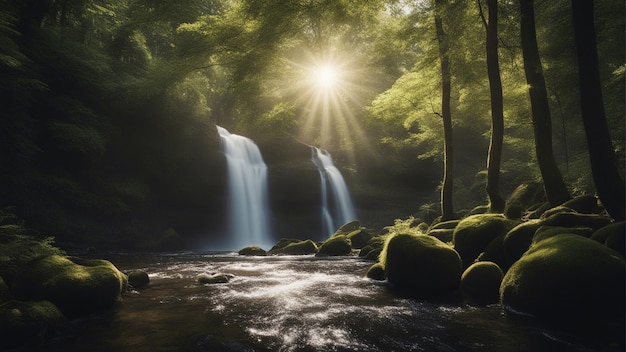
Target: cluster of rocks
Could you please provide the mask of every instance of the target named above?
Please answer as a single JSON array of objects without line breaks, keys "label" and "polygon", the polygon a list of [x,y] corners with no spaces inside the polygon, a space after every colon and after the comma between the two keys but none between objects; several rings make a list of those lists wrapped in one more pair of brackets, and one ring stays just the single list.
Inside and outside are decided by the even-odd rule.
[{"label": "cluster of rocks", "polygon": [[0,342],[0,347],[9,348],[31,344],[35,345],[65,326],[69,319],[86,316],[109,309],[119,301],[123,292],[128,289],[146,287],[150,281],[146,272],[139,270],[124,274],[109,261],[97,259],[86,259],[58,254],[37,257],[4,278],[0,277],[0,326],[2,326],[4,338]]},{"label": "cluster of rocks", "polygon": [[596,198],[588,196],[579,197],[553,208],[546,203],[530,204],[540,185],[524,184],[517,189],[507,201],[509,205],[503,214],[478,214],[479,208],[462,219],[432,224],[416,223],[401,231],[392,231],[386,237],[377,261],[366,274],[369,278],[386,281],[391,286],[410,296],[428,298],[461,295],[472,304],[500,303],[510,311],[524,313],[551,320],[585,322],[623,322],[625,307],[624,279],[626,274],[624,256],[626,229],[624,222],[615,222],[606,215]]}]

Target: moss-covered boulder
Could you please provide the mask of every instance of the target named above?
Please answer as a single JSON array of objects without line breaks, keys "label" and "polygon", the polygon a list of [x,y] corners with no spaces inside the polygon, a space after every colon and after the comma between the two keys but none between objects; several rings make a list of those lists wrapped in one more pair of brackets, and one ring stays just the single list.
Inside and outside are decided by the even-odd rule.
[{"label": "moss-covered boulder", "polygon": [[531,246],[536,243],[548,238],[553,237],[565,233],[578,235],[584,237],[589,238],[593,232],[592,228],[583,227],[571,227],[549,226],[544,226],[542,225],[536,230],[531,242]]},{"label": "moss-covered boulder", "polygon": [[109,308],[119,299],[122,291],[126,285],[126,276],[107,260],[86,259],[53,255],[35,260],[29,264],[21,271],[21,275],[15,278],[12,287],[12,294],[19,300],[48,300],[57,306],[68,317],[82,316]]},{"label": "moss-covered boulder", "polygon": [[258,246],[247,246],[249,247],[242,248],[238,253],[239,255],[248,256],[266,256],[267,252],[265,250]]},{"label": "moss-covered boulder", "polygon": [[302,241],[298,242],[294,242],[289,244],[283,248],[280,254],[287,255],[303,255],[314,254],[318,252],[318,248],[316,243],[309,239],[309,240]]},{"label": "moss-covered boulder", "polygon": [[272,255],[280,254],[282,251],[288,244],[293,243],[301,242],[303,240],[299,239],[297,239],[281,238],[268,252],[267,250],[267,254]]},{"label": "moss-covered boulder", "polygon": [[626,238],[626,222],[618,222],[606,226],[601,228],[596,231],[591,235],[591,239],[601,243],[619,252],[623,255],[625,254]]},{"label": "moss-covered boulder", "polygon": [[460,221],[461,220],[449,220],[447,221],[441,222],[436,224],[431,227],[431,232],[432,230],[443,229],[453,229],[457,226]]},{"label": "moss-covered boulder", "polygon": [[514,310],[544,318],[565,321],[614,321],[624,323],[624,278],[626,273],[624,259],[618,253],[595,241],[575,234],[563,233],[536,242],[509,270],[504,277],[500,289],[501,303]]},{"label": "moss-covered boulder", "polygon": [[584,195],[569,200],[562,204],[564,206],[574,210],[579,213],[591,214],[596,213],[600,213],[603,209],[599,204],[598,200],[596,197],[589,195]]},{"label": "moss-covered boulder", "polygon": [[453,248],[432,236],[408,234],[399,234],[389,238],[380,256],[381,263],[385,269],[387,280],[391,285],[412,295],[419,297],[432,297],[452,292],[458,288],[462,269],[461,257]]},{"label": "moss-covered boulder", "polygon": [[442,242],[451,243],[453,240],[454,229],[431,229],[427,234],[436,238],[442,241]]},{"label": "moss-covered boulder", "polygon": [[559,206],[553,207],[548,209],[543,212],[539,218],[541,219],[545,219],[552,216],[556,214],[571,213],[576,213],[576,211],[568,207],[561,205]]},{"label": "moss-covered boulder", "polygon": [[499,236],[503,235],[516,225],[516,221],[508,219],[503,214],[480,214],[467,217],[460,222],[455,229],[453,235],[453,240],[454,248],[462,258],[464,267],[471,265],[474,261],[485,249],[491,242]]},{"label": "moss-covered boulder", "polygon": [[547,210],[551,209],[551,204],[548,202],[543,202],[534,205],[530,207],[527,211],[526,215],[525,215],[527,219],[539,219]]},{"label": "moss-covered boulder", "polygon": [[366,257],[369,252],[374,249],[371,245],[368,244],[361,248],[358,255],[360,257]]},{"label": "moss-covered boulder", "polygon": [[532,219],[516,226],[506,233],[503,239],[503,253],[507,266],[508,267],[520,258],[529,248],[536,230],[541,226],[541,221],[538,219]]},{"label": "moss-covered boulder", "polygon": [[361,229],[360,222],[357,220],[353,220],[340,226],[331,237],[336,236],[347,235],[353,232]]},{"label": "moss-covered boulder", "polygon": [[368,270],[366,274],[366,277],[377,281],[384,281],[386,278],[385,274],[385,270],[381,263],[374,263]]},{"label": "moss-covered boulder", "polygon": [[534,204],[540,202],[546,198],[543,186],[540,182],[530,181],[529,182],[525,182],[516,187],[508,198],[506,203],[505,212],[509,206],[514,205],[523,209],[528,209]]},{"label": "moss-covered boulder", "polygon": [[134,270],[128,273],[128,281],[129,285],[136,289],[140,289],[144,288],[148,286],[150,281],[149,276],[144,270],[137,269],[139,270]]},{"label": "moss-covered boulder", "polygon": [[542,225],[549,226],[572,227],[587,227],[592,229],[595,231],[611,223],[612,219],[607,216],[592,214],[584,214],[573,212],[559,212],[544,218],[543,217]]},{"label": "moss-covered boulder", "polygon": [[54,337],[55,331],[65,326],[67,322],[65,317],[55,305],[48,301],[25,301],[11,300],[0,305],[0,326],[2,330],[2,338],[0,338],[0,350],[8,350],[14,348],[17,350],[29,350],[36,347],[48,338]]},{"label": "moss-covered boulder", "polygon": [[347,234],[347,238],[350,239],[351,243],[353,249],[360,249],[367,245],[368,241],[375,235],[371,231],[365,228],[361,228],[351,232]]},{"label": "moss-covered boulder", "polygon": [[379,259],[380,253],[382,252],[382,248],[375,248],[368,252],[366,256],[365,257],[366,260],[373,261],[378,261]]},{"label": "moss-covered boulder", "polygon": [[350,239],[344,235],[337,235],[332,237],[327,240],[320,246],[316,256],[338,256],[347,255],[351,254],[352,248]]},{"label": "moss-covered boulder", "polygon": [[462,273],[460,286],[462,291],[467,298],[473,302],[484,304],[489,304],[499,302],[499,290],[504,274],[500,267],[495,263],[487,261],[481,261],[471,265]]},{"label": "moss-covered boulder", "polygon": [[505,258],[503,248],[503,241],[505,236],[504,234],[497,237],[489,243],[485,249],[478,257],[476,260],[476,262],[486,261],[496,263],[502,270],[506,271],[509,267]]}]

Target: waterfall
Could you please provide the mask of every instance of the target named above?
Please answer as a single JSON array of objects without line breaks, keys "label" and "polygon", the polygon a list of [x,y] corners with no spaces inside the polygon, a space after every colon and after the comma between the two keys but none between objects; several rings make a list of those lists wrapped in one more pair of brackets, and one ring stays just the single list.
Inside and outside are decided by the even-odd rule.
[{"label": "waterfall", "polygon": [[[325,235],[330,236],[340,226],[348,222],[356,219],[355,211],[345,182],[339,170],[335,167],[330,154],[326,151],[315,147],[311,147],[312,155],[312,161],[316,166],[320,175],[322,206],[321,212],[322,230]],[[334,216],[332,216],[329,205],[328,188],[332,194],[335,208]]]},{"label": "waterfall", "polygon": [[236,249],[251,245],[264,246],[271,246],[273,242],[270,235],[269,208],[267,178],[267,168],[259,149],[253,141],[248,138],[234,134],[221,127],[217,126],[221,141],[222,149],[226,157],[228,174],[229,230],[229,245]]}]

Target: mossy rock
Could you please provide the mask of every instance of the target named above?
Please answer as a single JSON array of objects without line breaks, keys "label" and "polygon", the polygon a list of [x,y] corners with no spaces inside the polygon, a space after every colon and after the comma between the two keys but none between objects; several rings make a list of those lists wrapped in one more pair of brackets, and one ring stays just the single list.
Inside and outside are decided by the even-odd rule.
[{"label": "mossy rock", "polygon": [[248,256],[266,256],[267,252],[265,250],[258,246],[247,246],[249,247],[242,248],[238,253],[239,255]]},{"label": "mossy rock", "polygon": [[599,229],[592,234],[590,238],[607,246],[619,252],[623,255],[625,254],[625,250],[626,226],[626,222],[619,222],[610,224]]},{"label": "mossy rock", "polygon": [[337,235],[330,238],[323,243],[319,248],[318,252],[315,256],[340,256],[347,255],[351,254],[352,248],[351,243],[347,236],[343,235]]},{"label": "mossy rock", "polygon": [[372,246],[368,244],[360,249],[359,253],[359,257],[366,257],[369,252],[373,250],[373,248]]},{"label": "mossy rock", "polygon": [[559,206],[553,207],[548,209],[543,212],[539,218],[541,219],[545,219],[552,216],[556,214],[572,213],[576,213],[576,211],[568,207],[561,205]]},{"label": "mossy rock", "polygon": [[489,209],[489,205],[479,205],[481,206],[477,206],[470,210],[470,212],[466,215],[469,216],[483,214],[484,214],[488,213]]},{"label": "mossy rock", "polygon": [[372,250],[365,256],[366,261],[367,260],[372,261],[378,261],[379,259],[380,253],[382,252],[382,248],[376,248]]},{"label": "mossy rock", "polygon": [[472,264],[479,255],[494,239],[506,233],[517,224],[517,222],[506,218],[501,214],[480,214],[467,217],[458,224],[454,231],[453,237],[454,249],[458,252],[462,259],[465,268]]},{"label": "mossy rock", "polygon": [[590,237],[593,232],[592,228],[582,227],[572,227],[550,226],[545,226],[541,225],[536,231],[532,239],[531,246],[545,239],[559,235],[565,233],[573,234],[588,238]]},{"label": "mossy rock", "polygon": [[17,299],[26,300],[48,300],[57,306],[68,317],[83,316],[109,308],[119,300],[122,291],[126,286],[126,276],[107,260],[87,259],[54,255],[38,259],[32,262],[23,269],[20,276],[16,278],[12,286],[12,292]]},{"label": "mossy rock", "polygon": [[561,205],[574,210],[579,213],[591,214],[598,213],[602,212],[603,208],[599,205],[598,200],[596,197],[589,195],[583,195],[569,200]]},{"label": "mossy rock", "polygon": [[523,212],[523,207],[520,203],[516,202],[509,202],[508,204],[507,202],[504,210],[504,214],[506,218],[514,220],[519,220],[522,218]]},{"label": "mossy rock", "polygon": [[480,261],[469,266],[463,273],[461,277],[460,287],[465,296],[471,301],[482,304],[498,303],[499,299],[499,290],[504,274],[500,267],[495,263],[487,261]]},{"label": "mossy rock", "polygon": [[525,182],[516,187],[506,201],[507,205],[510,204],[515,204],[519,205],[522,209],[527,209],[546,198],[542,183],[531,181],[529,182]]},{"label": "mossy rock", "polygon": [[532,206],[529,209],[526,216],[527,219],[538,219],[548,210],[552,208],[549,202],[542,202],[544,203],[539,203]]},{"label": "mossy rock", "polygon": [[506,271],[509,267],[505,258],[503,247],[503,243],[505,235],[506,234],[502,234],[490,242],[485,249],[478,257],[475,262],[480,262],[484,261],[496,263],[502,270]]},{"label": "mossy rock", "polygon": [[442,241],[442,242],[451,243],[453,240],[454,229],[431,229],[427,234],[436,238]]},{"label": "mossy rock", "polygon": [[575,227],[587,227],[592,229],[595,231],[611,223],[612,219],[607,216],[592,214],[568,213],[557,213],[548,217],[543,220],[542,224],[548,226]]},{"label": "mossy rock", "polygon": [[350,238],[351,244],[353,249],[360,249],[367,245],[369,241],[374,235],[370,230],[363,228],[350,232],[347,236],[349,240]]},{"label": "mossy rock", "polygon": [[415,297],[432,297],[452,292],[458,288],[462,269],[461,259],[458,253],[448,245],[432,236],[408,234],[399,234],[389,238],[380,256],[381,263],[385,269],[387,280],[391,285]]},{"label": "mossy rock", "polygon": [[442,222],[436,224],[431,227],[431,232],[432,230],[443,229],[453,229],[457,226],[460,221],[461,220],[451,220]]},{"label": "mossy rock", "polygon": [[2,328],[2,338],[0,338],[0,350],[10,349],[31,350],[26,347],[35,347],[43,342],[48,338],[54,337],[54,332],[64,327],[67,323],[66,318],[58,308],[50,302],[45,300],[39,301],[26,301],[10,300],[0,306],[0,325]]},{"label": "mossy rock", "polygon": [[513,310],[552,320],[587,322],[599,321],[624,323],[624,289],[625,263],[620,254],[593,240],[575,234],[563,233],[536,242],[518,261],[514,263],[504,277],[500,289],[501,303]]},{"label": "mossy rock", "polygon": [[382,248],[386,240],[389,235],[387,234],[383,235],[377,235],[372,237],[367,243],[367,245],[371,246],[373,248]]},{"label": "mossy rock", "polygon": [[304,255],[313,254],[317,253],[318,249],[316,243],[309,239],[304,241],[290,243],[285,247],[282,250],[281,254],[286,255]]},{"label": "mossy rock", "polygon": [[385,270],[381,263],[376,263],[369,268],[366,274],[366,277],[377,281],[384,281],[386,278],[385,274]]},{"label": "mossy rock", "polygon": [[360,222],[357,220],[353,220],[340,226],[331,237],[344,235],[345,236],[353,232],[361,229]]},{"label": "mossy rock", "polygon": [[507,266],[508,267],[520,258],[529,248],[536,230],[541,226],[541,220],[537,219],[533,219],[520,224],[511,229],[503,238],[503,253]]},{"label": "mossy rock", "polygon": [[129,285],[136,289],[140,289],[144,288],[148,286],[150,281],[149,276],[144,270],[134,270],[129,273],[128,274],[128,281]]},{"label": "mossy rock", "polygon": [[282,238],[266,253],[270,255],[280,254],[283,248],[287,246],[288,244],[303,241],[300,239],[294,239]]}]

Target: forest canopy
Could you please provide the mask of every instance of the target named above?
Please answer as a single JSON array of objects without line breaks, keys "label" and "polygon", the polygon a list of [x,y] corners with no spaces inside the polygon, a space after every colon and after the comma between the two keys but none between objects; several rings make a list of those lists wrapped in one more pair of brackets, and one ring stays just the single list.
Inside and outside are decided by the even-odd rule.
[{"label": "forest canopy", "polygon": [[[216,124],[263,142],[291,138],[328,149],[351,170],[373,180],[376,173],[395,177],[408,185],[422,183],[417,165],[428,161],[437,175],[441,174],[445,143],[442,122],[441,38],[435,25],[440,18],[449,60],[451,118],[455,167],[453,176],[455,209],[468,209],[487,202],[485,189],[491,128],[491,112],[485,29],[488,9],[486,0],[467,1],[229,0],[21,0],[0,0],[0,104],[0,206],[16,206],[21,215],[35,226],[76,239],[91,229],[100,229],[93,236],[123,238],[126,234],[159,233],[166,242],[173,231],[196,234],[220,219],[223,183]],[[534,2],[536,37],[547,90],[555,160],[571,195],[596,193],[583,124],[576,40],[570,0]],[[541,179],[535,148],[531,103],[525,74],[520,31],[521,15],[518,1],[498,1],[497,54],[502,85],[504,135],[501,170],[501,191],[505,197],[521,182]],[[624,2],[620,0],[597,0],[593,4],[602,99],[614,154],[622,180],[624,176],[624,99],[625,93]]]}]

